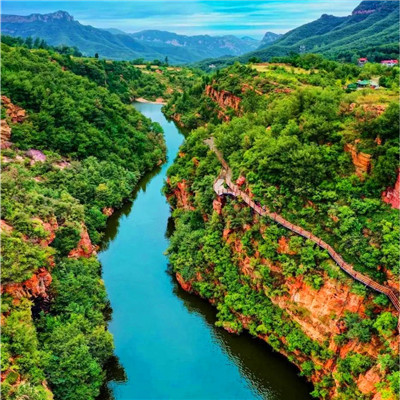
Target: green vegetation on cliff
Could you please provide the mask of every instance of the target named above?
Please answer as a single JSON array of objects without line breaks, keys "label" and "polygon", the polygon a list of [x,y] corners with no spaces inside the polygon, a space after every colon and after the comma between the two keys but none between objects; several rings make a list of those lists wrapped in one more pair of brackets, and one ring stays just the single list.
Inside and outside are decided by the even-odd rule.
[{"label": "green vegetation on cliff", "polygon": [[[11,46],[2,43],[2,219],[1,223],[2,245],[2,395],[5,399],[52,399],[80,400],[96,398],[105,376],[103,367],[113,350],[113,339],[107,328],[108,299],[101,278],[101,270],[95,251],[108,215],[128,198],[141,177],[165,159],[165,147],[161,127],[147,119],[126,102],[131,88],[141,80],[140,72],[129,80],[129,85],[117,87],[111,83],[117,81],[110,68],[107,72],[111,84],[99,85],[90,67],[102,74],[98,60],[72,58],[49,49],[28,49],[15,43]],[[129,74],[135,67],[121,63],[116,66],[117,72]],[[79,65],[89,66],[78,71]]]},{"label": "green vegetation on cliff", "polygon": [[[366,69],[324,60],[318,56],[305,55],[283,60],[279,63],[245,66],[237,64],[219,72],[170,101],[166,108],[167,114],[192,128],[201,126],[189,134],[168,174],[165,192],[174,210],[175,229],[168,252],[173,270],[184,287],[211,301],[218,308],[218,325],[236,333],[245,328],[287,356],[314,384],[314,395],[320,398],[365,399],[378,392],[390,399],[398,396],[397,371],[392,361],[398,356],[395,310],[386,298],[355,282],[336,266],[324,250],[264,217],[257,216],[238,198],[217,199],[212,185],[222,167],[203,141],[211,136],[233,171],[233,176],[255,200],[326,241],[359,271],[385,284],[394,285],[393,277],[399,273],[397,240],[399,231],[398,212],[382,200],[382,192],[396,183],[398,165],[398,68],[388,70],[373,64]],[[389,88],[364,89],[348,94],[344,88],[351,80],[387,77]],[[188,109],[187,98],[192,108]]]}]

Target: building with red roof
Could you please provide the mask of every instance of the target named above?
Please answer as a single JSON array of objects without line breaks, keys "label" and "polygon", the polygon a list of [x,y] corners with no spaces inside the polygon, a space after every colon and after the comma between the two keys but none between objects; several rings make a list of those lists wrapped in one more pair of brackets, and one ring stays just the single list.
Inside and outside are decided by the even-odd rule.
[{"label": "building with red roof", "polygon": [[390,67],[397,66],[398,64],[398,60],[392,59],[394,60],[383,60],[381,61],[381,65],[384,65]]},{"label": "building with red roof", "polygon": [[365,64],[366,62],[367,64],[368,60],[367,58],[359,58],[358,61],[358,65],[360,66],[364,66]]}]

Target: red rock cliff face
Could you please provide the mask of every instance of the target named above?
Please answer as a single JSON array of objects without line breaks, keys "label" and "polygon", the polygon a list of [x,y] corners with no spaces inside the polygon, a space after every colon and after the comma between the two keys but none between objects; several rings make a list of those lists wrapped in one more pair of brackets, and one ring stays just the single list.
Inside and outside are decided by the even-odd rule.
[{"label": "red rock cliff face", "polygon": [[[183,180],[179,182],[178,182],[172,190],[172,194],[168,195],[167,194],[167,199],[170,199],[171,197],[175,197],[177,204],[176,204],[178,208],[182,208],[186,210],[193,210],[195,209],[191,203],[190,198],[191,194],[189,190],[189,187],[186,181],[187,180]],[[171,183],[169,179],[167,179],[167,183],[171,188]]]},{"label": "red rock cliff face", "polygon": [[[6,114],[11,122],[16,123],[20,123],[24,121],[26,117],[26,113],[25,110],[13,104],[9,98],[5,96],[1,96],[1,100],[2,106],[4,106],[6,110]],[[1,131],[0,135],[1,143],[1,149],[5,149],[11,147],[11,129],[8,124],[6,118],[1,121]]]},{"label": "red rock cliff face", "polygon": [[41,298],[45,299],[49,298],[48,289],[52,281],[51,273],[45,268],[40,268],[32,277],[22,283],[8,284],[1,288],[1,292],[9,294],[15,299],[20,299],[24,297],[31,298],[41,297]]},{"label": "red rock cliff face", "polygon": [[382,194],[382,199],[385,203],[390,204],[393,208],[400,209],[400,172],[399,170],[397,179],[394,188],[387,188]]},{"label": "red rock cliff face", "polygon": [[[1,286],[1,293],[6,293],[10,295],[15,299],[20,299],[24,297],[31,298],[40,298],[45,299],[49,298],[48,289],[52,281],[51,275],[47,268],[43,266],[36,271],[31,277],[23,282],[17,283],[11,283]],[[33,218],[33,221],[42,226],[48,234],[47,238],[39,240],[39,239],[31,240],[34,242],[39,244],[43,247],[47,247],[55,238],[55,232],[58,227],[56,219],[54,218],[46,222],[39,218]],[[10,234],[13,232],[14,228],[3,220],[0,220],[0,231],[6,234]],[[52,255],[48,261],[48,266],[54,266],[54,261]],[[29,240],[26,236],[23,240]]]},{"label": "red rock cliff face", "polygon": [[83,257],[88,258],[95,254],[96,254],[96,246],[93,245],[90,239],[89,235],[85,226],[83,226],[81,233],[81,238],[76,248],[70,251],[69,255],[67,256],[70,258],[76,258]]},{"label": "red rock cliff face", "polygon": [[352,160],[356,170],[356,174],[362,179],[364,174],[368,174],[371,170],[371,155],[366,153],[358,152],[355,146],[351,144],[346,144],[344,148],[345,151],[350,153],[352,158]]},{"label": "red rock cliff face", "polygon": [[[265,293],[275,305],[284,310],[309,338],[328,348],[333,353],[332,357],[323,363],[316,358],[310,358],[318,368],[311,377],[312,382],[319,382],[324,375],[337,372],[338,362],[345,357],[349,352],[353,352],[368,356],[375,360],[375,365],[355,378],[355,382],[360,392],[369,396],[373,400],[381,400],[381,394],[375,384],[385,380],[385,372],[380,371],[376,366],[376,360],[379,354],[385,351],[385,345],[378,336],[373,336],[369,343],[361,343],[355,339],[343,344],[336,343],[335,338],[338,334],[344,333],[347,329],[344,317],[347,312],[356,313],[362,318],[366,318],[366,308],[371,308],[373,297],[369,296],[365,297],[352,292],[351,285],[351,278],[339,281],[332,278],[323,273],[323,284],[319,289],[315,289],[306,283],[303,276],[293,277],[285,276],[280,266],[260,257],[254,242],[254,256],[249,256],[244,249],[237,231],[230,229],[229,222],[223,232],[223,238],[231,247],[237,261],[238,267],[243,275],[250,278],[253,290]],[[261,274],[254,265],[266,265],[282,289],[275,294],[270,294],[268,288],[263,287]],[[184,281],[183,277],[178,273],[177,280],[184,290],[196,293],[194,283],[203,279],[199,273],[189,282]],[[288,241],[281,237],[277,244],[279,253],[294,254]],[[294,362],[299,368],[303,362],[307,361],[307,357],[299,352],[295,353]],[[213,204],[213,208],[219,215],[223,215],[223,202],[217,199]],[[398,333],[390,340],[390,346],[394,352],[398,353]],[[248,329],[252,321],[242,315],[237,315],[244,328]],[[341,385],[337,381],[327,398],[337,398],[337,388]],[[388,311],[396,314],[393,307],[389,305],[384,310],[380,308],[379,312]],[[227,331],[235,333],[228,322],[224,327]],[[268,337],[259,336],[260,339],[268,341]],[[289,356],[283,349],[282,354]],[[281,338],[283,344],[286,338]],[[211,299],[212,305],[216,301]],[[331,266],[335,268],[333,261]],[[261,226],[260,232],[264,231]]]},{"label": "red rock cliff face", "polygon": [[[385,345],[377,336],[373,336],[369,343],[361,343],[357,341],[351,341],[341,346],[334,341],[335,336],[348,330],[343,318],[347,312],[359,314],[362,319],[366,317],[365,311],[367,307],[372,305],[372,297],[359,295],[352,292],[350,284],[352,283],[351,279],[342,282],[328,277],[326,273],[323,274],[323,284],[318,290],[313,288],[305,282],[303,276],[293,277],[284,277],[279,265],[275,265],[264,259],[260,259],[256,250],[253,259],[257,258],[257,263],[251,262],[252,258],[247,255],[240,240],[235,234],[231,237],[231,232],[224,233],[224,238],[231,246],[235,254],[239,255],[238,264],[242,273],[252,279],[254,290],[264,291],[274,304],[285,311],[301,328],[308,337],[322,345],[327,345],[335,355],[321,366],[317,360],[312,360],[322,368],[313,375],[312,380],[317,382],[322,373],[327,374],[336,370],[338,361],[343,358],[351,351],[369,356],[376,360],[380,352],[384,352]],[[356,383],[360,391],[371,396],[375,400],[380,400],[380,394],[375,384],[384,380],[384,374],[375,367],[358,376]],[[259,272],[252,266],[259,264],[267,265],[274,276],[280,283],[282,294],[269,296],[267,289],[262,287]],[[288,254],[293,254],[287,241],[280,238],[278,242],[278,251]],[[393,351],[398,353],[398,347],[399,337],[397,332],[390,345]],[[382,311],[388,311],[398,316],[395,310],[391,304]],[[300,354],[297,356],[298,367],[303,360]],[[335,398],[337,389],[333,388],[330,397]]]},{"label": "red rock cliff face", "polygon": [[240,112],[240,105],[241,99],[237,96],[236,96],[229,92],[224,90],[220,91],[215,90],[211,85],[207,85],[205,89],[206,95],[214,101],[224,110],[225,110],[229,107],[233,109],[237,112]]},{"label": "red rock cliff face", "polygon": [[1,101],[3,105],[6,109],[7,116],[11,119],[11,122],[16,123],[20,123],[24,121],[26,117],[26,111],[20,107],[13,104],[9,98],[5,96],[1,96]]},{"label": "red rock cliff face", "polygon": [[1,147],[2,149],[9,148],[11,145],[11,141],[10,143],[11,137],[11,129],[8,124],[6,120],[1,120],[0,133]]}]

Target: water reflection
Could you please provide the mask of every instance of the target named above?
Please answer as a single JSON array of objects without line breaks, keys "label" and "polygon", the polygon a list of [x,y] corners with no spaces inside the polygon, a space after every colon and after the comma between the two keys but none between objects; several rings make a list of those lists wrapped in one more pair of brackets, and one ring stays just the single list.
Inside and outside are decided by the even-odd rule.
[{"label": "water reflection", "polygon": [[100,251],[106,251],[109,245],[116,237],[118,233],[119,228],[121,219],[128,216],[131,213],[132,207],[138,195],[141,191],[146,192],[146,187],[153,177],[159,174],[161,170],[161,167],[157,167],[157,168],[143,176],[139,182],[135,189],[132,193],[130,200],[127,200],[121,208],[117,210],[108,218],[107,222],[107,226],[103,236],[102,241],[100,245]]},{"label": "water reflection", "polygon": [[127,376],[125,371],[119,360],[117,356],[112,356],[105,365],[106,376],[105,383],[101,389],[100,394],[97,398],[97,400],[116,400],[112,390],[109,387],[108,382],[116,382],[123,383],[127,381]]},{"label": "water reflection", "polygon": [[188,311],[201,317],[211,330],[215,341],[222,347],[229,357],[238,365],[242,375],[253,385],[258,393],[265,399],[275,399],[290,400],[288,399],[308,400],[312,398],[309,393],[313,390],[312,385],[307,383],[301,377],[297,377],[300,371],[282,355],[276,352],[266,343],[257,338],[252,337],[249,333],[244,332],[240,335],[230,334],[225,330],[215,326],[216,319],[216,309],[206,301],[198,297],[186,292],[180,287],[170,269],[169,273],[174,294],[183,302]]},{"label": "water reflection", "polygon": [[161,399],[242,399],[295,400],[311,399],[308,393],[312,389],[285,358],[273,352],[267,344],[246,334],[240,336],[232,335],[220,328],[215,327],[216,309],[207,302],[182,290],[170,273],[164,253],[174,227],[169,208],[161,191],[167,168],[174,158],[183,139],[174,125],[166,121],[157,105],[144,105],[141,111],[154,120],[161,123],[165,131],[169,156],[168,162],[142,180],[131,201],[127,203],[109,219],[99,258],[103,266],[103,276],[111,303],[114,310],[109,326],[115,340],[115,357],[107,364],[107,384],[103,387],[99,400]]}]

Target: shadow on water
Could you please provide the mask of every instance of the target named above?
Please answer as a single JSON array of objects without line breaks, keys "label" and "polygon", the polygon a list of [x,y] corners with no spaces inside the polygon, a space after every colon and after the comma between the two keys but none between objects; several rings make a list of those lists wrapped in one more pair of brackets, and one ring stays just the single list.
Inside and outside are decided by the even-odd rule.
[{"label": "shadow on water", "polygon": [[229,357],[238,366],[241,373],[255,388],[265,399],[298,400],[308,400],[312,398],[310,394],[314,387],[299,376],[300,371],[297,367],[289,362],[284,356],[279,353],[274,351],[271,346],[259,339],[252,336],[246,331],[239,335],[232,334],[221,328],[214,325],[217,320],[216,309],[209,302],[197,296],[184,291],[177,282],[173,273],[169,269],[168,274],[170,275],[174,294],[182,301],[189,312],[196,314],[204,320],[204,321],[213,332],[213,336]]},{"label": "shadow on water", "polygon": [[112,356],[106,363],[104,367],[106,372],[105,382],[101,388],[99,396],[98,395],[97,400],[115,400],[115,397],[113,393],[112,389],[110,389],[108,383],[111,382],[125,383],[127,380],[127,376],[125,371],[123,367],[120,363],[118,357]]},{"label": "shadow on water", "polygon": [[141,191],[146,192],[146,186],[149,184],[153,177],[157,176],[161,172],[161,167],[157,167],[157,168],[149,172],[141,178],[138,184],[132,194],[130,199],[126,201],[122,207],[114,212],[107,220],[107,227],[104,233],[104,235],[100,244],[100,251],[104,251],[108,249],[109,244],[116,238],[120,224],[122,218],[127,217],[130,213],[136,199],[138,195]]},{"label": "shadow on water", "polygon": [[[309,393],[313,390],[312,385],[299,376],[299,370],[282,355],[276,352],[266,343],[257,338],[253,337],[246,331],[239,335],[232,334],[221,328],[215,326],[216,319],[216,309],[205,300],[195,295],[188,293],[181,288],[170,268],[165,273],[169,275],[174,295],[180,299],[189,313],[199,316],[212,331],[213,337],[218,344],[228,356],[238,367],[242,376],[244,376],[264,399],[295,400],[308,400],[312,398]],[[127,376],[117,357],[113,356],[106,364],[106,379],[97,400],[115,400],[115,396],[109,386],[109,382],[127,383]],[[172,226],[167,231],[166,236],[170,236],[173,231]]]},{"label": "shadow on water", "polygon": [[[106,260],[104,278],[111,302],[106,312],[107,319],[111,321],[112,305],[115,309],[113,330],[116,346],[116,351],[123,361],[124,368],[116,355],[109,359],[106,366],[106,381],[97,400],[126,400],[146,398],[168,399],[197,398],[204,400],[228,398],[243,399],[292,400],[309,400],[312,387],[302,378],[298,376],[299,371],[286,358],[275,352],[263,341],[253,338],[248,333],[233,335],[215,326],[217,310],[206,301],[181,289],[167,265],[167,260],[162,255],[174,230],[174,222],[169,213],[169,208],[160,192],[165,171],[173,160],[169,159],[167,163],[148,174],[142,179],[129,201],[109,218],[101,247],[101,253],[110,255]],[[176,140],[177,130],[166,123],[164,127],[173,142],[169,145],[170,156],[174,157],[179,144]],[[178,379],[176,390],[171,391],[171,382]],[[167,387],[165,392],[160,391],[160,383]],[[152,201],[152,209],[146,205],[148,201]],[[162,340],[165,348],[156,344]],[[154,115],[162,122],[163,116]],[[193,393],[184,397],[182,393]]]}]

